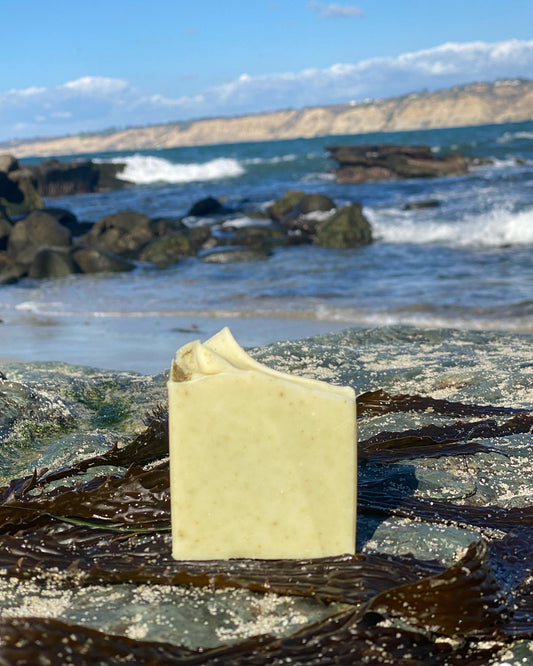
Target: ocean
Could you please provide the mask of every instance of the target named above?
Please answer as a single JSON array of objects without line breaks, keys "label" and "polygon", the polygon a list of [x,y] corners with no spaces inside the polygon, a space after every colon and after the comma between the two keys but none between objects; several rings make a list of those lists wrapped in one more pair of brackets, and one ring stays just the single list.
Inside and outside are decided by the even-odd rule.
[{"label": "ocean", "polygon": [[[429,329],[458,329],[503,331],[522,334],[533,332],[533,122],[478,127],[323,137],[319,138],[83,155],[94,160],[126,162],[124,177],[136,185],[117,191],[47,199],[46,205],[70,209],[81,220],[93,221],[119,210],[135,210],[154,217],[184,218],[193,202],[208,196],[221,198],[229,207],[263,209],[289,189],[328,194],[338,206],[357,200],[371,224],[375,240],[371,245],[349,250],[335,250],[309,246],[279,247],[266,260],[223,264],[206,263],[190,257],[165,270],[140,263],[135,272],[109,275],[75,275],[62,279],[38,281],[27,279],[0,288],[0,357],[26,361],[56,361],[150,373],[162,371],[180,345],[196,337],[206,338],[227,324],[243,346],[256,346],[354,327],[367,329],[398,325]],[[337,184],[326,148],[332,145],[369,143],[428,144],[438,156],[455,151],[489,160],[463,176],[351,184]],[[439,204],[430,208],[407,207],[433,199]],[[235,224],[246,224],[248,219],[240,214]],[[80,156],[59,156],[68,161]]]}]

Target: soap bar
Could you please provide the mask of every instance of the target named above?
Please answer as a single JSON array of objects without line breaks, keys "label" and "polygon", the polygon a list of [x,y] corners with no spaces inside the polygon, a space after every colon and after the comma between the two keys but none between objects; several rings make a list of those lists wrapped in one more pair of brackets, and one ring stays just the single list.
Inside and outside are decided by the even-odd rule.
[{"label": "soap bar", "polygon": [[205,342],[194,341],[179,349],[172,364],[168,385],[169,411],[172,554],[175,559],[200,560],[236,558],[315,558],[355,552],[356,492],[356,411],[354,390],[274,370],[254,360],[236,342],[227,327]]}]

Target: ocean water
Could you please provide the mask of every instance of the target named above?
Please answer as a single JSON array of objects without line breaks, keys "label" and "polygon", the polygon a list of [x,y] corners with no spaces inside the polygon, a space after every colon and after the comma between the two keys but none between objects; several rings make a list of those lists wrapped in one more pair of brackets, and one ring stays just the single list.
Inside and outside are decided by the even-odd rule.
[{"label": "ocean water", "polygon": [[[339,205],[359,200],[373,228],[374,244],[352,250],[335,250],[306,246],[279,248],[267,260],[217,265],[191,257],[164,271],[142,264],[131,274],[76,276],[58,280],[34,281],[28,279],[0,289],[0,358],[75,362],[102,367],[158,372],[165,367],[178,346],[195,337],[205,337],[228,324],[241,343],[247,346],[329,332],[352,326],[365,328],[399,324],[427,328],[452,328],[533,333],[533,122],[468,128],[388,133],[87,155],[90,159],[126,161],[125,178],[136,184],[121,191],[48,199],[46,204],[71,209],[81,220],[94,221],[117,210],[136,210],[151,216],[185,217],[192,203],[206,196],[221,197],[230,208],[262,209],[289,189],[326,193]],[[455,151],[492,160],[460,177],[402,180],[354,185],[336,183],[326,148],[331,145],[381,142],[427,144],[439,155]],[[437,207],[406,210],[405,205],[431,199],[440,202]],[[248,221],[239,213],[239,224]]]}]

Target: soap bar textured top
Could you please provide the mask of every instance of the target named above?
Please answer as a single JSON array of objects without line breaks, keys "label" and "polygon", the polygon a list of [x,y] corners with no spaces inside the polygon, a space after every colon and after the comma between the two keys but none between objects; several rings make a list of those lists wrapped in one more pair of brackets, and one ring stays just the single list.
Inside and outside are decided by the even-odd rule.
[{"label": "soap bar textured top", "polygon": [[273,558],[314,558],[355,552],[356,486],[356,428],[355,393],[352,389],[276,371],[255,361],[235,341],[226,327],[206,342],[195,341],[180,348],[172,365],[168,384],[169,413],[172,535],[173,556],[177,559]]}]

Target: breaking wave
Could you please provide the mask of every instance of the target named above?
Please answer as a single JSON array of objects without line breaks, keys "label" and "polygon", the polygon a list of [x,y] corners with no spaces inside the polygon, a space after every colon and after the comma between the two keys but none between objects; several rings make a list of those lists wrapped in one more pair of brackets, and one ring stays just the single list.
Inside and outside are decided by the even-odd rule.
[{"label": "breaking wave", "polygon": [[190,182],[214,180],[237,177],[244,174],[245,170],[237,159],[229,158],[216,158],[204,163],[174,163],[163,158],[150,155],[135,154],[131,156],[112,159],[113,163],[125,164],[124,170],[117,176],[122,179],[137,184],[148,184],[165,182],[170,183],[186,183]]},{"label": "breaking wave", "polygon": [[437,244],[460,246],[495,247],[533,245],[533,208],[517,212],[512,212],[505,208],[498,208],[482,214],[467,216],[460,221],[428,220],[420,220],[401,211],[394,215],[389,211],[386,217],[375,211],[365,211],[374,228],[376,236],[382,241],[392,243]]}]

